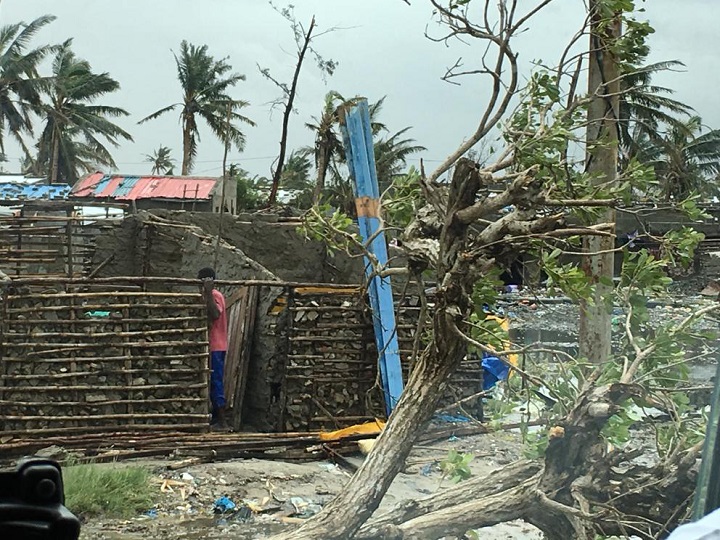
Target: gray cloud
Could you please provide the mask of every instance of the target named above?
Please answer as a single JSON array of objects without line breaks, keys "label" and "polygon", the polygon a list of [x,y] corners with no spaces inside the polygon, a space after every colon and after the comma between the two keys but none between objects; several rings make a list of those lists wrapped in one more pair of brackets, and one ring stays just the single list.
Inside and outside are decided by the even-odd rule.
[{"label": "gray cloud", "polygon": [[[96,70],[108,71],[121,82],[122,90],[110,99],[112,105],[125,107],[132,116],[122,124],[136,139],[113,152],[121,172],[146,173],[148,168],[141,157],[161,144],[173,147],[176,159],[180,157],[181,137],[177,115],[139,126],[134,122],[160,107],[181,99],[171,50],[177,50],[181,39],[208,46],[212,55],[229,57],[236,71],[247,75],[247,81],[237,86],[236,95],[252,103],[245,113],[259,124],[247,129],[248,143],[244,154],[233,153],[231,157],[253,173],[268,174],[273,157],[277,155],[280,135],[280,112],[270,113],[268,104],[279,92],[257,72],[256,63],[271,69],[276,78],[289,79],[294,65],[292,37],[286,22],[263,0],[37,0],[3,0],[0,15],[1,24],[31,19],[50,12],[59,18],[38,36],[38,42],[57,42],[73,36],[77,54],[88,59]],[[382,119],[393,131],[412,125],[411,136],[429,149],[423,156],[430,164],[445,157],[474,129],[490,84],[486,79],[465,80],[460,88],[440,81],[445,68],[461,56],[469,63],[481,53],[481,48],[456,43],[449,47],[425,39],[424,30],[436,31],[428,1],[414,0],[410,7],[399,0],[295,0],[298,18],[307,22],[314,13],[322,28],[341,27],[347,28],[324,36],[315,43],[321,53],[340,62],[339,71],[325,84],[315,68],[308,64],[302,75],[296,115],[291,119],[290,148],[312,144],[312,136],[303,124],[319,112],[324,94],[332,88],[347,96],[363,95],[372,100],[388,95]],[[661,74],[655,82],[676,89],[678,99],[693,105],[708,125],[720,128],[720,113],[715,105],[720,78],[713,61],[720,42],[715,24],[720,18],[720,2],[709,0],[655,0],[646,4],[646,16],[658,31],[651,37],[652,60],[680,59],[687,64],[687,72]],[[516,43],[526,76],[532,60],[542,59],[552,64],[585,17],[582,0],[556,0]],[[218,174],[221,170],[222,147],[204,128],[195,174]]]}]

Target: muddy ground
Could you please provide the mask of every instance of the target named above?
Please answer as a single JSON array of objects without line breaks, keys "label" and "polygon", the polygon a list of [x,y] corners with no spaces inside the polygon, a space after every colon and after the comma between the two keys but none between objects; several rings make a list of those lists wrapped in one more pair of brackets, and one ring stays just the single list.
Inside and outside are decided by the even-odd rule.
[{"label": "muddy ground", "polygon": [[[194,540],[219,538],[228,539],[263,539],[272,534],[296,527],[335,496],[350,477],[350,472],[330,462],[293,463],[252,459],[195,465],[175,471],[168,471],[167,463],[155,461],[138,461],[153,470],[158,503],[148,513],[128,520],[92,519],[83,525],[81,540],[150,540],[181,539]],[[439,462],[446,458],[450,449],[472,453],[475,457],[470,464],[473,475],[491,477],[494,470],[521,457],[522,447],[518,433],[508,432],[449,439],[415,448],[406,463],[405,471],[397,476],[378,512],[386,511],[402,500],[420,498],[451,484],[439,469]],[[526,523],[518,522],[496,526],[482,531],[481,536],[484,540],[518,539],[533,540],[541,538],[539,531]],[[213,502],[225,495],[239,506],[247,504],[256,510],[248,519],[243,519],[243,512],[232,512],[225,515],[213,513]],[[362,454],[348,458],[357,465],[362,461]],[[171,480],[172,491],[168,491],[168,482],[163,489],[164,480]]]}]

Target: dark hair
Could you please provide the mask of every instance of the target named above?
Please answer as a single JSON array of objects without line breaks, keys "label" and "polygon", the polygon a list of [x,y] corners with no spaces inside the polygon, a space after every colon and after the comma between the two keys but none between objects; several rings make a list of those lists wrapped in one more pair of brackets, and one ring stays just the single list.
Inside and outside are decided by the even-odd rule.
[{"label": "dark hair", "polygon": [[205,268],[200,269],[198,273],[198,279],[205,279],[207,278],[216,279],[216,274],[213,268],[209,267],[205,267]]}]

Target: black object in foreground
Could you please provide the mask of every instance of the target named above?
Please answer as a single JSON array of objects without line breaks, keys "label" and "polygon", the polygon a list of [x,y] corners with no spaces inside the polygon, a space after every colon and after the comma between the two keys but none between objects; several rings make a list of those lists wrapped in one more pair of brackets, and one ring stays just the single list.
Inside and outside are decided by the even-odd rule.
[{"label": "black object in foreground", "polygon": [[64,490],[60,465],[53,461],[42,459],[30,459],[20,462],[15,471],[0,471],[0,539],[5,540],[78,540],[80,531],[80,521],[64,505]]}]

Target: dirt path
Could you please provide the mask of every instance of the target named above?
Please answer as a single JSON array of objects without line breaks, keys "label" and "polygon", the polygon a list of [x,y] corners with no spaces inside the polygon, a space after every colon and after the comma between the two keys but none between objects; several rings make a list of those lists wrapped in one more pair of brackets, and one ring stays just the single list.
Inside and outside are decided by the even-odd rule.
[{"label": "dirt path", "polygon": [[[155,481],[158,497],[154,512],[128,520],[92,520],[83,527],[81,540],[145,540],[178,539],[196,540],[217,538],[230,539],[262,539],[274,533],[294,527],[331,500],[349,478],[350,473],[330,462],[294,463],[253,459],[191,466],[178,471],[168,471],[165,462],[139,462],[151,467],[156,474]],[[414,499],[434,493],[441,486],[442,474],[437,463],[446,458],[449,449],[472,453],[476,458],[469,464],[474,476],[488,476],[498,467],[520,457],[520,445],[515,434],[500,433],[439,441],[433,444],[417,447],[407,461],[405,472],[399,474],[380,507],[381,512],[406,499]],[[537,530],[525,523],[510,523],[483,530],[483,540],[517,539],[532,540],[542,538]],[[224,516],[213,513],[213,502],[225,495],[238,505],[247,504],[257,509],[248,520],[241,519],[241,511]],[[362,456],[349,458],[359,465]]]}]

